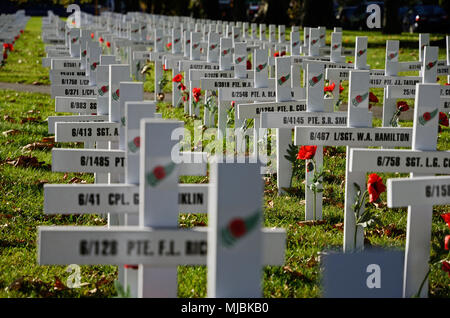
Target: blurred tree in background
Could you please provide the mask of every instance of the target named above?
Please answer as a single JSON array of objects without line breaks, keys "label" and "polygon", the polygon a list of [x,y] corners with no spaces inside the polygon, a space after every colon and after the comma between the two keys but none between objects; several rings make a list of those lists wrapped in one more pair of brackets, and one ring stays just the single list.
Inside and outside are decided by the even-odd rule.
[{"label": "blurred tree in background", "polygon": [[398,13],[401,3],[401,1],[395,0],[384,0],[384,8],[382,26],[383,24],[382,32],[385,34],[400,34],[402,31],[402,25]]},{"label": "blurred tree in background", "polygon": [[[89,5],[99,5],[105,9],[113,7],[115,12],[126,12],[141,11],[154,14],[186,16],[216,20],[246,21],[259,23],[307,26],[323,26],[330,28],[340,25],[336,19],[340,8],[351,6],[360,6],[367,2],[358,0],[224,0],[114,0],[0,0],[0,11],[8,11],[21,8],[45,6],[49,9],[60,7],[59,14],[62,12],[61,8],[73,3]],[[401,17],[397,14],[400,7],[422,4],[431,4],[440,5],[450,16],[450,0],[378,0],[383,4],[382,21],[382,33],[396,34],[402,31]],[[249,4],[259,5],[258,12],[254,15],[249,13]]]}]

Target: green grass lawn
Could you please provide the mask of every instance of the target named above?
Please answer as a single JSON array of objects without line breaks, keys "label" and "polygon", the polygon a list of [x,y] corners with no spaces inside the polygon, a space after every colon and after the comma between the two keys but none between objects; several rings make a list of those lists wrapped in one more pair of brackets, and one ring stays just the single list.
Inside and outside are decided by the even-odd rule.
[{"label": "green grass lawn", "polygon": [[[70,273],[66,272],[67,266],[38,266],[37,261],[37,225],[105,225],[107,220],[97,215],[43,215],[43,183],[93,182],[93,174],[51,173],[51,147],[82,147],[82,144],[69,144],[53,143],[48,134],[46,118],[54,114],[54,101],[47,95],[1,90],[0,95],[0,132],[11,132],[0,135],[0,182],[2,193],[0,204],[0,297],[112,297],[116,295],[114,281],[117,276],[117,266],[81,266],[81,288],[71,289],[66,286]],[[339,249],[343,244],[343,218],[344,194],[342,190],[345,174],[345,147],[328,147],[324,159],[324,168],[327,173],[324,182],[324,206],[323,215],[325,223],[313,226],[304,224],[304,179],[294,179],[294,187],[299,190],[290,195],[277,196],[275,177],[265,177],[264,206],[264,225],[268,227],[284,227],[287,231],[287,240],[285,265],[280,267],[264,267],[264,297],[321,297],[321,274],[319,257],[317,253],[325,249]],[[40,20],[32,17],[23,36],[16,44],[17,48],[0,71],[0,81],[16,78],[21,82],[48,81],[48,71],[36,63],[19,64],[14,55],[23,56],[29,47],[22,42],[28,36],[33,45],[29,61],[39,60],[44,47],[40,39]],[[377,209],[383,225],[366,229],[366,246],[404,248],[406,231],[406,209],[389,209],[384,206]],[[206,266],[179,266],[178,271],[179,287],[178,296],[183,297],[206,297]],[[435,207],[433,214],[432,240],[434,245],[430,256],[435,257],[442,248],[444,236],[450,232],[439,215],[448,211],[448,207]],[[433,267],[430,276],[430,297],[450,297],[450,280],[447,274],[437,267]],[[369,63],[375,68],[384,68],[384,41],[389,37],[373,32],[369,32]],[[181,108],[175,108],[166,103],[158,103],[158,109],[165,118],[176,118],[185,122],[186,126],[192,133],[196,123],[193,118],[186,116]],[[206,215],[182,214],[179,218],[180,227],[203,226],[207,225]],[[450,129],[445,129],[438,139],[438,150],[448,150],[450,145]],[[417,60],[416,47],[406,47],[400,59]],[[354,43],[354,37],[364,33],[356,32],[345,32],[344,44],[350,48]],[[183,177],[180,182],[206,182],[206,177]],[[403,34],[401,40],[417,43],[417,35]],[[384,181],[389,177],[406,176],[398,174],[381,174]],[[374,90],[381,100],[383,90]],[[381,120],[374,120],[374,126],[381,126]],[[413,122],[400,122],[404,126],[411,126]],[[438,41],[441,36],[433,36],[431,41]],[[30,79],[26,72],[33,74],[34,78]],[[382,200],[386,201],[386,194],[382,194]]]},{"label": "green grass lawn", "polygon": [[42,58],[46,56],[44,45],[41,38],[41,33],[42,19],[37,17],[32,17],[28,22],[23,34],[21,36],[14,44],[14,51],[9,53],[8,57],[4,66],[0,68],[0,81],[3,82],[17,83],[34,84],[50,84],[48,69],[42,67]]}]

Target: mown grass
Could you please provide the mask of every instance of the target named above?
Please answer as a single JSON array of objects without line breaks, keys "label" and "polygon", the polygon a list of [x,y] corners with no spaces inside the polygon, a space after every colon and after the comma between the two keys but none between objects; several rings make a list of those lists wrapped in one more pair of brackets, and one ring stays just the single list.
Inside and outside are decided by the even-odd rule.
[{"label": "mown grass", "polygon": [[42,58],[46,56],[44,45],[41,38],[41,33],[42,19],[38,17],[32,17],[28,22],[23,34],[20,37],[14,44],[14,51],[9,53],[4,66],[0,67],[0,81],[3,82],[15,83],[34,84],[50,84],[48,70],[42,66]]},{"label": "mown grass", "polygon": [[[74,178],[78,181],[94,182],[92,174],[68,174],[51,172],[51,153],[50,149],[34,150],[30,153],[21,149],[29,144],[41,141],[48,136],[46,118],[54,113],[54,102],[48,95],[42,94],[21,93],[3,90],[0,94],[0,131],[17,130],[15,135],[0,135],[0,181],[2,192],[0,206],[0,297],[112,297],[116,294],[113,282],[117,275],[117,266],[81,266],[82,287],[78,289],[66,288],[66,282],[70,273],[66,272],[66,266],[38,266],[37,261],[36,236],[38,225],[105,225],[107,220],[97,215],[48,216],[43,214],[43,183],[67,183]],[[287,231],[287,240],[285,265],[280,267],[265,267],[263,285],[264,297],[321,297],[320,280],[321,276],[320,261],[317,253],[325,249],[340,249],[343,241],[343,217],[344,195],[342,190],[345,174],[345,147],[329,147],[324,158],[324,168],[327,172],[324,185],[324,224],[311,226],[301,223],[304,219],[304,179],[294,179],[293,186],[299,190],[295,194],[278,196],[276,189],[276,176],[265,177],[264,206],[264,225],[268,227],[284,227]],[[370,228],[366,231],[366,247],[390,247],[404,249],[406,228],[406,209],[389,209],[382,207],[377,210],[383,225]],[[206,266],[178,266],[179,287],[178,296],[183,297],[206,297]],[[376,68],[384,68],[384,42],[388,37],[373,32],[363,34],[369,35],[369,64]],[[448,275],[439,268],[433,267],[430,277],[430,297],[450,297],[450,287]],[[158,110],[166,118],[174,118],[184,121],[187,129],[193,134],[194,126],[198,125],[194,118],[185,115],[182,108],[175,108],[166,103],[158,103]],[[432,240],[437,244],[443,242],[448,229],[439,215],[448,211],[448,207],[435,207],[433,214]],[[180,227],[205,226],[208,222],[206,215],[190,214],[181,214],[179,220]],[[7,162],[19,157],[29,155],[37,158],[38,164],[35,168],[14,166]],[[438,150],[448,150],[450,145],[450,131],[446,128],[439,138]],[[400,59],[417,60],[416,47],[406,47]],[[363,33],[345,31],[344,42],[347,47],[353,46],[355,36]],[[206,182],[208,177],[182,177],[180,182]],[[19,74],[22,64],[8,62],[11,74]],[[32,18],[24,35],[32,29],[40,27],[40,20]],[[417,43],[417,35],[404,35],[401,39]],[[80,144],[56,144],[55,147],[82,147]],[[382,174],[383,179],[406,175],[395,174]],[[412,121],[401,121],[402,126],[412,126]],[[377,95],[382,100],[382,90],[374,90]],[[381,126],[381,120],[375,119],[374,126]],[[431,256],[437,254],[438,250],[432,248]],[[29,66],[30,70],[40,67],[34,64]],[[22,124],[25,118],[36,118]],[[18,49],[10,57],[22,52]],[[4,70],[0,70],[0,82],[3,75]],[[382,194],[382,200],[386,201],[386,194]],[[437,35],[432,41],[441,38]],[[149,75],[148,84],[153,77]]]}]

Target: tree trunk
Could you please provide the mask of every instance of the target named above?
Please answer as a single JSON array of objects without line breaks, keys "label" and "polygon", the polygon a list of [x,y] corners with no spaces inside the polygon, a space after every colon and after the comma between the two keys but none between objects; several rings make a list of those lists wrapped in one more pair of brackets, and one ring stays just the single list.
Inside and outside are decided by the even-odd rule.
[{"label": "tree trunk", "polygon": [[399,6],[399,2],[395,0],[384,0],[384,8],[383,27],[382,34],[400,34],[402,31],[402,27],[401,22],[398,15]]},{"label": "tree trunk", "polygon": [[[233,19],[236,21],[246,21],[247,19],[247,8],[245,2],[245,0],[234,0],[233,3],[233,11],[232,9],[233,15]],[[208,2],[212,0],[207,0]]]},{"label": "tree trunk", "polygon": [[219,5],[218,0],[201,0],[201,5],[203,9],[204,17],[204,18],[214,20],[218,20],[219,18]]},{"label": "tree trunk", "polygon": [[154,3],[153,7],[152,8],[152,13],[157,14],[161,14],[162,10],[162,1],[158,0],[156,0]]},{"label": "tree trunk", "polygon": [[287,15],[287,11],[289,6],[289,0],[267,0],[268,5],[266,17],[266,23],[271,24],[289,24],[289,20]]},{"label": "tree trunk", "polygon": [[122,1],[120,0],[114,0],[114,12],[121,12],[122,6]]}]

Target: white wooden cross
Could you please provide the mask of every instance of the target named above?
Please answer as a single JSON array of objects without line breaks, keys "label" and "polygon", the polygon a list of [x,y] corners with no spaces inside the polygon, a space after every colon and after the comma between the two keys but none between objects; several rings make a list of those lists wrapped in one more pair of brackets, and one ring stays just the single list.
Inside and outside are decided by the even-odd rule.
[{"label": "white wooden cross", "polygon": [[[408,220],[406,236],[406,240],[404,282],[404,292],[403,297],[412,297],[418,295],[422,297],[428,297],[428,275],[429,267],[428,262],[430,255],[431,225],[431,215],[422,215],[432,212],[435,205],[450,205],[450,176],[419,177],[409,178],[388,179],[387,184],[387,203],[389,208],[409,207],[415,215],[408,215]],[[426,224],[418,223],[426,219]],[[422,285],[422,291],[418,292]],[[413,220],[417,218],[421,220]]]},{"label": "white wooden cross", "polygon": [[[433,206],[440,205],[450,205],[450,176],[433,176],[431,177],[418,177],[408,178],[388,179],[387,184],[387,203],[389,208],[404,207],[408,206],[408,213],[405,256],[404,273],[404,290],[403,297],[413,297],[417,295],[421,297],[428,297],[428,279],[430,250],[431,230],[432,216]],[[450,167],[447,172],[450,173]]]},{"label": "white wooden cross", "polygon": [[[438,84],[417,84],[416,89],[412,146],[412,150],[399,150],[351,149],[349,169],[353,173],[379,172],[388,172],[411,173],[412,177],[431,175],[450,172],[450,165],[448,161],[449,151],[436,152],[440,96],[440,88]],[[423,255],[423,250],[419,249],[423,240],[419,233],[431,234],[431,206],[410,206],[408,210],[409,226],[410,230],[422,229],[418,234],[411,232],[407,239],[407,259],[412,255]],[[423,274],[422,278],[426,275],[426,268],[422,266],[420,272],[414,265],[405,264],[405,275],[412,277],[411,271],[415,271],[417,276],[413,275],[416,279],[405,281],[404,290],[404,296],[409,297],[417,293],[420,283],[416,277]],[[426,295],[426,284],[423,292],[421,296]]]}]

